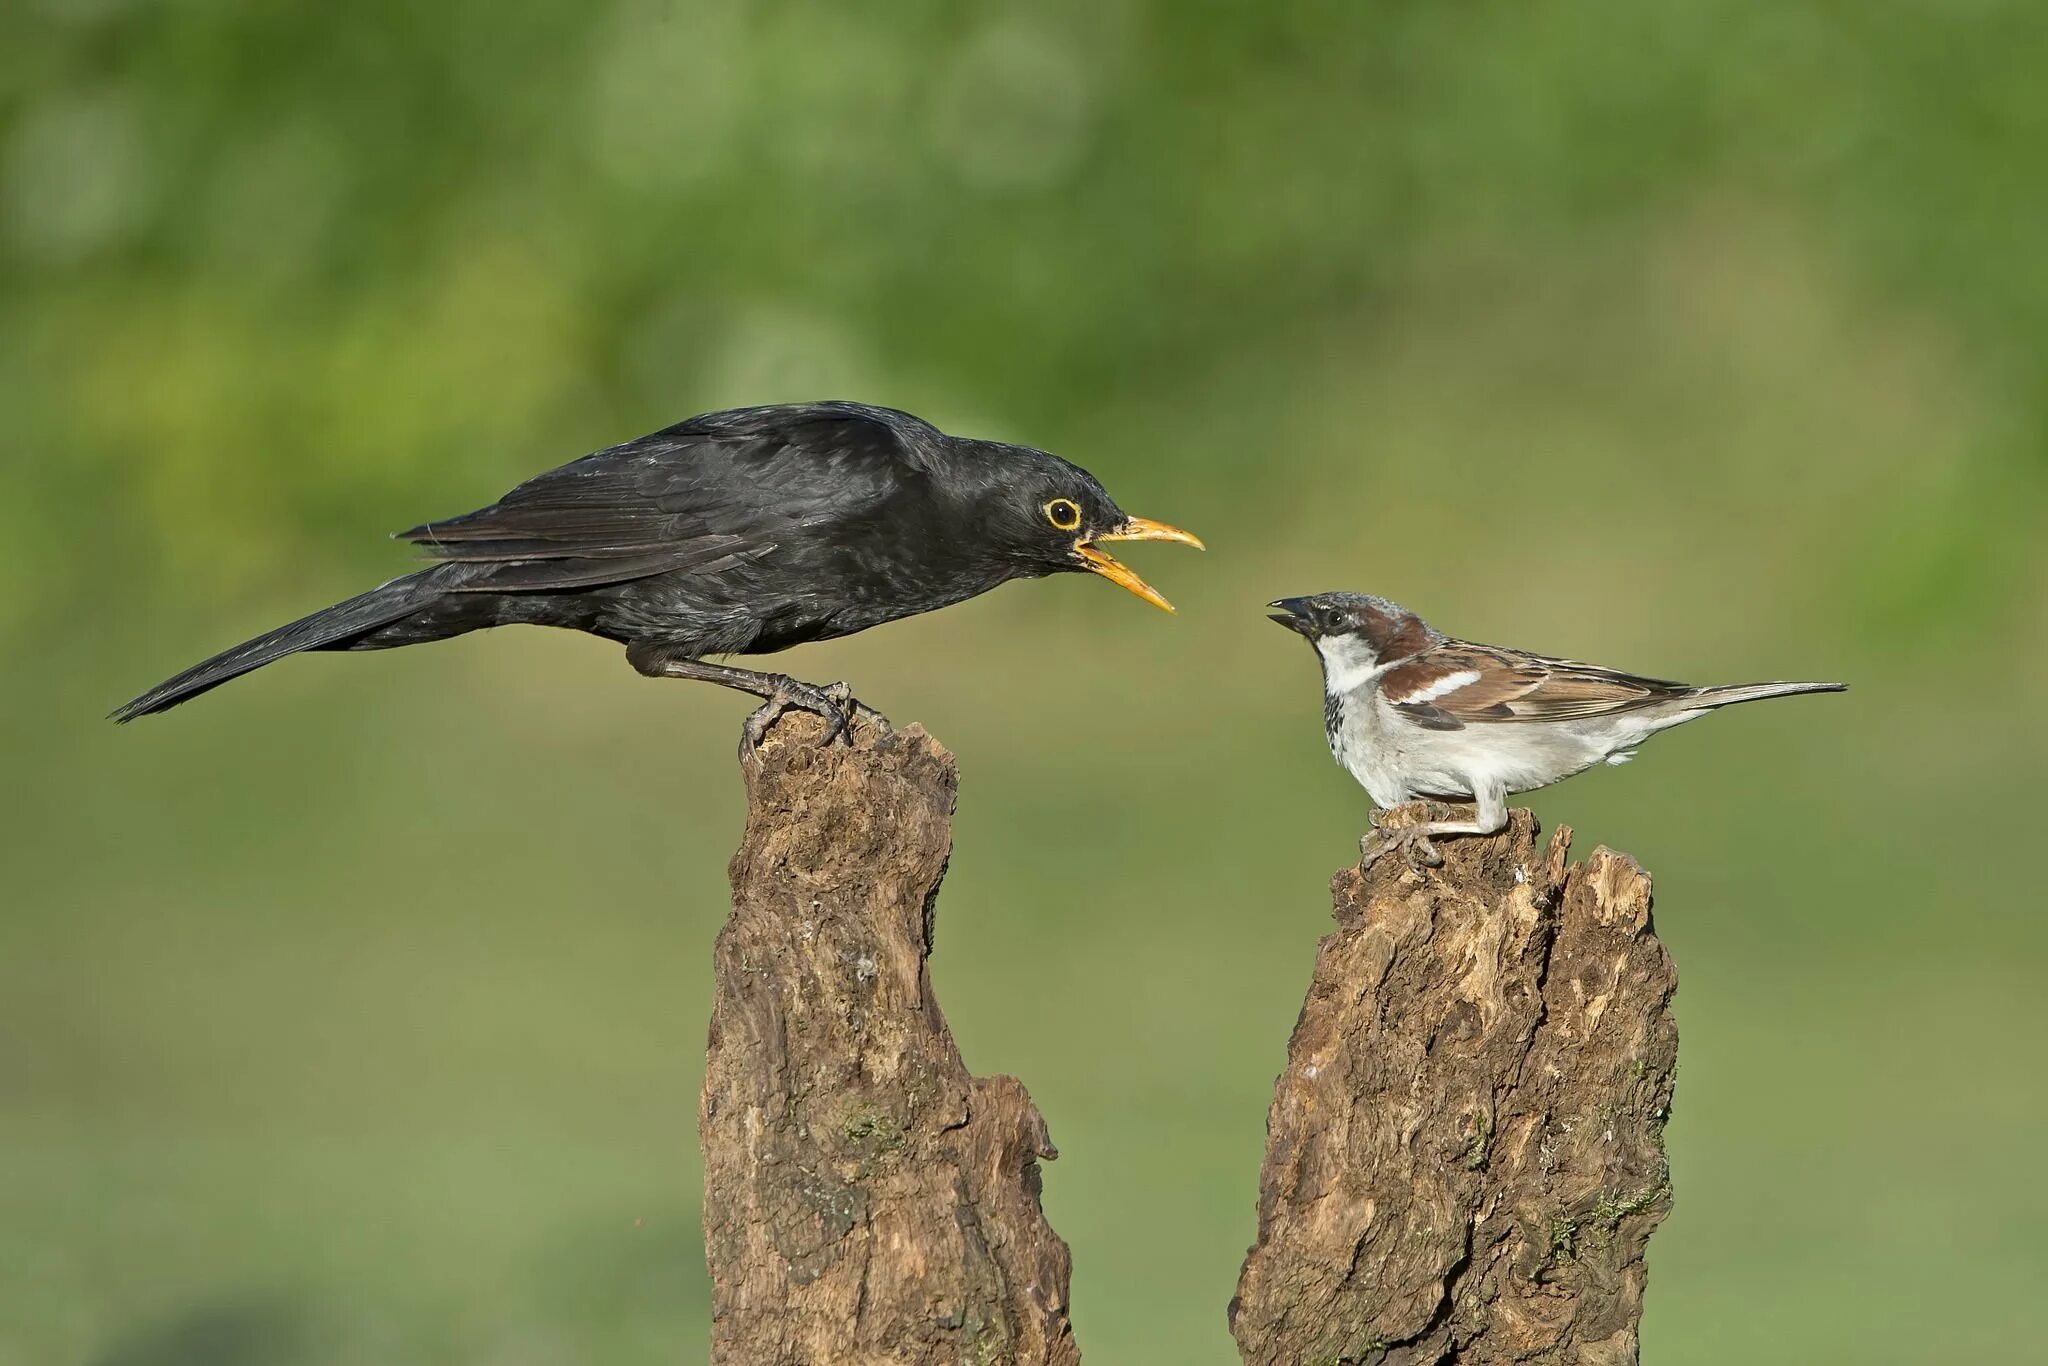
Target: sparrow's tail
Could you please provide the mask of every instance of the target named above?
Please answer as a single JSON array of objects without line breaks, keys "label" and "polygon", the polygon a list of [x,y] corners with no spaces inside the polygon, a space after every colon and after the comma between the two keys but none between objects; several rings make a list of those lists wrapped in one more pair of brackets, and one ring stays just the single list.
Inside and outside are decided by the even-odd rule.
[{"label": "sparrow's tail", "polygon": [[255,669],[297,652],[327,648],[346,648],[348,642],[412,614],[441,596],[440,566],[406,576],[271,631],[221,653],[169,679],[112,712],[111,719],[122,723],[167,709]]},{"label": "sparrow's tail", "polygon": [[1686,708],[1716,708],[1737,703],[1803,693],[1847,691],[1847,684],[1833,682],[1769,682],[1763,683],[1700,688],[1684,700]]}]

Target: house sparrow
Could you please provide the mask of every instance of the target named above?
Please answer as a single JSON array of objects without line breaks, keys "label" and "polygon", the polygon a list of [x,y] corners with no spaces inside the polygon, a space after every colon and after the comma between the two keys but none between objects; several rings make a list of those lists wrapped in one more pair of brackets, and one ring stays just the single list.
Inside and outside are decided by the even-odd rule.
[{"label": "house sparrow", "polygon": [[1477,803],[1474,818],[1393,829],[1377,825],[1360,843],[1366,865],[1397,849],[1433,866],[1441,862],[1430,837],[1498,832],[1507,822],[1506,796],[1553,784],[1601,762],[1621,764],[1653,734],[1732,703],[1805,692],[1843,691],[1840,682],[1780,682],[1704,687],[1632,675],[1592,665],[1447,638],[1406,609],[1377,596],[1337,592],[1275,600],[1271,619],[1308,639],[1319,655],[1324,676],[1326,732],[1333,753],[1382,810],[1423,797]]}]

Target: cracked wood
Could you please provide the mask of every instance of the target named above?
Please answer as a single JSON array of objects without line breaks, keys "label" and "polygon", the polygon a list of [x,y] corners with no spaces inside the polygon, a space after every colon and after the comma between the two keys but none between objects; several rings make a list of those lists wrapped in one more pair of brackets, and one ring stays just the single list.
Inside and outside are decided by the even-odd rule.
[{"label": "cracked wood", "polygon": [[[1256,1234],[1229,1317],[1245,1361],[1263,1366],[1519,1366],[1543,1363],[1625,1366],[1636,1361],[1648,1240],[1671,1204],[1662,1133],[1671,1102],[1678,1036],[1670,1010],[1676,971],[1652,929],[1650,880],[1631,859],[1603,848],[1569,866],[1567,827],[1539,847],[1534,816],[1519,809],[1499,836],[1442,841],[1443,868],[1415,870],[1395,858],[1333,879],[1337,931],[1325,937],[1270,1111]],[[1395,825],[1429,818],[1419,804],[1389,815]]]},{"label": "cracked wood", "polygon": [[816,717],[788,716],[742,764],[749,799],[746,832],[730,866],[734,909],[717,942],[708,1069],[700,1109],[707,1257],[713,1281],[712,1361],[723,1366],[1067,1366],[1080,1360],[1068,1320],[1069,1251],[1041,1214],[1039,1161],[1056,1156],[1040,1114],[1015,1078],[969,1076],[933,994],[928,965],[937,891],[947,863],[957,778],[952,757],[919,727],[887,735],[862,721],[852,746],[819,746]]}]

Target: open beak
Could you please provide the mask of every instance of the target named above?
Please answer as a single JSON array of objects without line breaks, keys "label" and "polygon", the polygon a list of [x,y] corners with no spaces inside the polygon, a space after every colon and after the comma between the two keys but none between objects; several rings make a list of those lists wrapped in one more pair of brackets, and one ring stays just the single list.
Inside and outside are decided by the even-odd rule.
[{"label": "open beak", "polygon": [[1287,598],[1268,603],[1270,607],[1281,609],[1280,612],[1269,614],[1269,619],[1312,640],[1315,638],[1315,629],[1305,598]]},{"label": "open beak", "polygon": [[1169,613],[1176,611],[1170,602],[1114,557],[1096,547],[1095,541],[1169,541],[1204,549],[1203,542],[1193,534],[1172,526],[1147,519],[1132,517],[1113,530],[1076,542],[1074,548],[1089,570],[1124,588],[1140,598]]}]

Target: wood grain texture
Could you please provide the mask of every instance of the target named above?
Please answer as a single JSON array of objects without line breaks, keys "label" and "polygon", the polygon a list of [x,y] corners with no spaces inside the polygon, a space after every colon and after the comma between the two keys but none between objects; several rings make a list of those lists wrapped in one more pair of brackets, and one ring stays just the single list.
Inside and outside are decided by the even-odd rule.
[{"label": "wood grain texture", "polygon": [[733,912],[717,942],[708,1070],[700,1108],[707,1255],[713,1283],[712,1361],[723,1366],[997,1366],[1067,1366],[1080,1360],[1068,1320],[1069,1251],[1041,1213],[1039,1162],[1056,1156],[1040,1114],[1015,1078],[969,1076],[933,994],[928,965],[937,892],[947,863],[957,781],[953,758],[918,726],[885,737],[861,723],[853,746],[819,746],[816,717],[789,716],[742,765],[748,792],[747,828],[731,866]]},{"label": "wood grain texture", "polygon": [[[1676,971],[1652,928],[1650,879],[1631,859],[1603,848],[1569,866],[1567,827],[1539,847],[1534,816],[1519,809],[1499,836],[1442,840],[1443,868],[1415,870],[1395,858],[1333,879],[1337,931],[1325,937],[1269,1114],[1267,1150],[1260,1180],[1257,1241],[1249,1252],[1229,1317],[1245,1361],[1263,1366],[1492,1366],[1635,1363],[1648,1239],[1671,1205],[1662,1133],[1671,1102],[1678,1036],[1670,1010]],[[1389,814],[1397,826],[1429,818],[1421,803]]]}]

